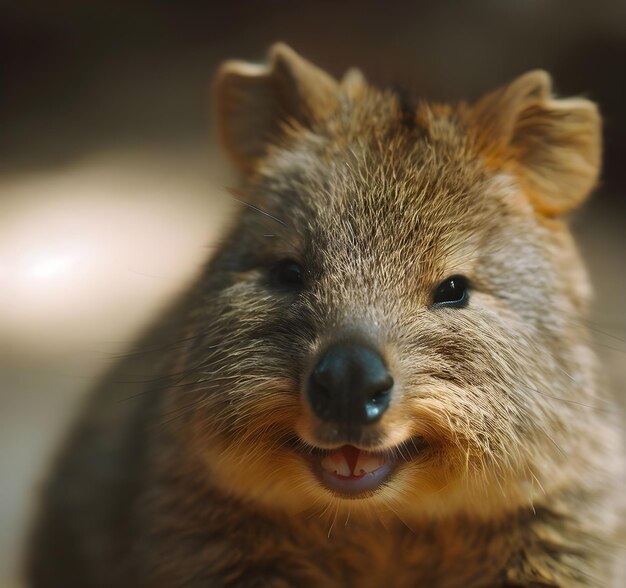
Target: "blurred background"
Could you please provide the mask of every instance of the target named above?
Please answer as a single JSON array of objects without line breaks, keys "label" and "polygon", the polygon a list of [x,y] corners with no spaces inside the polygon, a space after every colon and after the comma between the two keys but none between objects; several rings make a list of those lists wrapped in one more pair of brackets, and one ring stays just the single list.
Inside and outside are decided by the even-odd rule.
[{"label": "blurred background", "polygon": [[597,290],[592,326],[607,378],[623,405],[625,399],[626,321],[622,300],[626,287],[624,235],[626,168],[626,1],[506,0],[405,2],[264,0],[219,2],[102,0],[14,1],[0,5],[0,587],[20,587],[17,562],[32,503],[49,459],[82,397],[168,302],[192,278],[211,250],[211,243],[228,214],[229,203],[224,188],[236,181],[214,142],[210,82],[216,66],[227,57],[261,60],[269,44],[280,39],[336,76],[358,64],[370,80],[381,85],[398,84],[421,96],[442,100],[473,99],[529,69],[540,67],[552,72],[559,95],[585,95],[600,103],[606,121],[605,170],[596,198],[572,219]]}]

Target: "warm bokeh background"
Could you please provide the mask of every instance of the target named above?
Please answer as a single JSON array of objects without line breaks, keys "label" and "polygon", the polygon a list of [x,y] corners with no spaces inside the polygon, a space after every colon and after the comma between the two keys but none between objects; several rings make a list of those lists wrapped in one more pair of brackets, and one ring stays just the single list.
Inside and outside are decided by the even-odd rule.
[{"label": "warm bokeh background", "polygon": [[234,181],[213,142],[209,82],[216,65],[225,58],[261,59],[269,43],[280,39],[337,75],[357,63],[374,83],[403,85],[418,94],[437,99],[473,98],[529,69],[541,67],[553,72],[559,94],[584,94],[600,102],[606,118],[606,164],[603,182],[593,202],[574,220],[598,293],[592,324],[608,377],[623,403],[626,349],[624,236],[626,165],[626,2],[559,0],[412,1],[408,2],[264,0],[215,2],[102,0],[14,1],[0,5],[0,587],[19,587],[16,562],[32,500],[48,460],[78,401],[166,302],[184,286],[210,252],[210,243],[223,221],[227,198],[223,187]]}]

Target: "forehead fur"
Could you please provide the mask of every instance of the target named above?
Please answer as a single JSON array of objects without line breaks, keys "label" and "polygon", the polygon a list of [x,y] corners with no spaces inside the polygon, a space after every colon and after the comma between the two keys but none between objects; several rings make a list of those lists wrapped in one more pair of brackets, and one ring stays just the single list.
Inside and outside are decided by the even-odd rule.
[{"label": "forehead fur", "polygon": [[270,148],[268,155],[259,169],[257,182],[259,197],[274,210],[279,210],[298,227],[308,227],[319,245],[325,234],[338,251],[346,238],[353,241],[351,251],[355,254],[367,251],[367,244],[384,230],[388,239],[377,239],[378,244],[387,241],[399,250],[410,247],[411,253],[435,249],[444,233],[448,241],[456,235],[460,241],[471,234],[475,237],[477,227],[488,229],[493,214],[498,208],[505,211],[501,201],[493,195],[497,175],[487,169],[473,146],[471,133],[464,120],[464,106],[456,109],[423,103],[415,108],[407,105],[394,93],[367,87],[354,96],[345,99],[337,112],[322,123],[311,127],[303,127],[293,123],[285,129],[284,139],[290,146],[286,150],[281,141]]}]

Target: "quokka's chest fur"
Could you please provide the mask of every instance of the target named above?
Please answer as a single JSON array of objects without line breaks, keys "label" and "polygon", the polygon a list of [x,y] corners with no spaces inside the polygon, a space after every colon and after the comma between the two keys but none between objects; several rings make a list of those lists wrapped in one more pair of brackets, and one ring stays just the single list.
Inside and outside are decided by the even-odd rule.
[{"label": "quokka's chest fur", "polygon": [[[607,561],[601,545],[571,518],[542,508],[510,515],[497,523],[459,517],[436,521],[401,521],[394,515],[379,513],[379,517],[364,524],[329,512],[314,512],[288,517],[257,511],[254,507],[212,492],[197,495],[202,504],[195,504],[187,492],[185,502],[175,500],[175,492],[170,492],[156,503],[158,510],[171,513],[165,521],[155,513],[153,521],[165,541],[157,546],[152,542],[148,557],[156,585],[165,578],[165,585],[186,585],[193,574],[203,578],[207,585],[241,586],[366,587],[490,588],[521,586],[582,586],[593,569],[587,558],[592,552],[603,561]],[[550,550],[565,547],[561,566],[554,565]],[[183,555],[171,549],[189,540],[195,547]]]}]

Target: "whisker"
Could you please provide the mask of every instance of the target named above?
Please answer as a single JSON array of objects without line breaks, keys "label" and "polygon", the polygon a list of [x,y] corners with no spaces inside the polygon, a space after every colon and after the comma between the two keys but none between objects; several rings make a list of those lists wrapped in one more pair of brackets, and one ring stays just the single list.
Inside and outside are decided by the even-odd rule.
[{"label": "whisker", "polygon": [[285,227],[287,227],[286,223],[277,217],[265,210],[240,198],[240,194],[236,190],[232,189],[228,189],[231,194],[233,199],[239,203],[267,217]]},{"label": "whisker", "polygon": [[[519,382],[518,384],[525,389],[536,393],[551,399],[587,408],[606,414],[612,414],[611,410],[601,408],[593,405],[578,401],[559,397],[548,394],[537,389]],[[611,403],[607,401],[603,401],[602,399],[597,399],[598,402],[602,402],[611,407]]]}]

